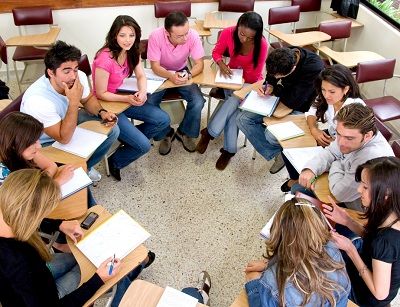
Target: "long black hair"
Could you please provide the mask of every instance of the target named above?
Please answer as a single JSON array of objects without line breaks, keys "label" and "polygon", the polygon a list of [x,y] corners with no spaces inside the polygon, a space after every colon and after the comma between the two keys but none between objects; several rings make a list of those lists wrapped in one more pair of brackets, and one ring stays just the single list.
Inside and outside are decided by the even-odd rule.
[{"label": "long black hair", "polygon": [[134,29],[136,37],[133,46],[127,52],[127,57],[129,72],[129,78],[132,74],[134,69],[138,64],[140,59],[139,45],[141,37],[141,29],[137,22],[131,16],[125,15],[118,15],[114,21],[106,37],[106,41],[103,47],[97,52],[96,57],[99,52],[105,48],[109,49],[112,55],[112,58],[117,61],[119,55],[122,49],[117,42],[117,36],[122,27],[126,26]]},{"label": "long black hair", "polygon": [[241,43],[239,39],[238,32],[238,27],[240,26],[248,28],[256,32],[254,39],[253,60],[253,67],[255,68],[258,64],[262,38],[263,36],[263,21],[261,16],[255,12],[251,11],[245,13],[241,15],[238,21],[233,34],[234,44],[234,54],[236,55],[240,53],[241,47]]},{"label": "long black hair", "polygon": [[324,69],[319,75],[319,76],[315,81],[315,88],[317,92],[317,97],[313,105],[317,109],[316,113],[317,121],[326,122],[324,115],[328,108],[328,104],[325,98],[322,93],[322,81],[325,81],[339,88],[344,89],[347,85],[349,88],[348,92],[345,95],[342,100],[344,102],[348,98],[360,98],[360,92],[359,87],[354,78],[350,69],[340,64],[336,64]]}]

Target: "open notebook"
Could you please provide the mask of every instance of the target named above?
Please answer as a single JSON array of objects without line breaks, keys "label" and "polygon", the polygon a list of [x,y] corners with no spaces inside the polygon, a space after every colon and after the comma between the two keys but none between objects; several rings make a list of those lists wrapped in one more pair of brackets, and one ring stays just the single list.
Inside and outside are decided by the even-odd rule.
[{"label": "open notebook", "polygon": [[156,307],[196,307],[198,300],[195,298],[175,289],[168,286],[167,286],[164,291]]},{"label": "open notebook", "polygon": [[92,180],[91,180],[83,169],[82,167],[81,167],[74,170],[74,173],[72,178],[60,187],[61,191],[62,199],[63,199],[67,197],[92,184]]},{"label": "open notebook", "polygon": [[120,210],[104,222],[93,231],[76,244],[77,248],[98,268],[103,261],[115,254],[116,258],[122,259],[151,236],[149,233],[135,221],[124,211]]},{"label": "open notebook", "polygon": [[304,131],[291,121],[287,121],[289,122],[279,123],[266,126],[268,130],[280,141],[282,141],[294,138],[305,134]]},{"label": "open notebook", "polygon": [[259,96],[256,91],[251,91],[247,96],[242,102],[239,108],[250,112],[270,117],[274,112],[279,102],[279,97],[267,95],[265,96]]},{"label": "open notebook", "polygon": [[51,145],[56,148],[76,155],[86,159],[91,156],[94,151],[107,139],[107,135],[88,130],[80,127],[76,127],[75,131],[69,143],[67,144],[62,144],[56,141]]},{"label": "open notebook", "polygon": [[221,74],[220,69],[218,69],[216,75],[215,79],[215,83],[220,83],[233,84],[242,85],[243,83],[243,69],[231,69],[232,73],[231,77],[226,77]]},{"label": "open notebook", "polygon": [[[151,94],[155,92],[163,83],[166,79],[155,74],[152,70],[148,68],[144,68],[147,80],[147,93]],[[124,79],[122,84],[118,89],[119,92],[129,92],[129,93],[138,91],[137,79],[135,75],[133,75],[129,78]]]},{"label": "open notebook", "polygon": [[313,157],[318,155],[324,151],[324,148],[320,146],[314,146],[314,147],[292,148],[287,148],[283,149],[283,153],[286,157],[299,173],[302,171],[306,163],[312,159]]}]

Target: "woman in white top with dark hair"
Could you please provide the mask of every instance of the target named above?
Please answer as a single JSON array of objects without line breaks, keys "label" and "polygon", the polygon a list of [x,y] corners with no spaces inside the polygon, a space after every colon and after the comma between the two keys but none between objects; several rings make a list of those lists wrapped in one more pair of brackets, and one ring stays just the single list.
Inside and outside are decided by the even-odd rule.
[{"label": "woman in white top with dark hair", "polygon": [[[360,98],[360,92],[359,87],[354,78],[350,69],[340,64],[335,64],[323,70],[315,82],[315,86],[318,96],[313,104],[305,115],[310,131],[319,146],[327,146],[336,138],[336,122],[334,118],[338,111],[344,106],[353,103],[360,103],[365,105],[364,101]],[[289,179],[284,182],[281,187],[281,192],[289,192],[293,184],[297,182],[299,175],[296,169],[290,163],[283,154],[284,162],[289,174]],[[327,128],[323,130],[318,127],[318,122],[327,123]]]}]

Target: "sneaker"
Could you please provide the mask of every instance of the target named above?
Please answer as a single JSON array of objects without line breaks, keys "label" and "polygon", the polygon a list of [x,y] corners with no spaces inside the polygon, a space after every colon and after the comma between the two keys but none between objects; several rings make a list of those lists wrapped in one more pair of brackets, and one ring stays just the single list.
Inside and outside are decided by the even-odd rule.
[{"label": "sneaker", "polygon": [[166,155],[171,151],[172,141],[174,140],[175,136],[175,131],[172,127],[170,131],[163,140],[161,140],[159,148],[159,153],[162,155]]},{"label": "sneaker", "polygon": [[275,158],[274,164],[271,166],[270,171],[271,174],[274,174],[280,171],[285,165],[283,158],[281,153],[279,153]]},{"label": "sneaker", "polygon": [[89,170],[88,174],[89,178],[94,182],[98,182],[100,181],[102,177],[100,173],[93,167]]},{"label": "sneaker", "polygon": [[210,306],[210,301],[209,294],[211,287],[211,280],[210,276],[207,271],[202,271],[199,275],[197,288],[199,291],[203,298],[203,304]]},{"label": "sneaker", "polygon": [[195,138],[191,138],[186,135],[183,133],[178,129],[175,136],[176,136],[177,140],[178,140],[182,143],[185,150],[189,152],[193,152],[197,149],[196,148]]}]

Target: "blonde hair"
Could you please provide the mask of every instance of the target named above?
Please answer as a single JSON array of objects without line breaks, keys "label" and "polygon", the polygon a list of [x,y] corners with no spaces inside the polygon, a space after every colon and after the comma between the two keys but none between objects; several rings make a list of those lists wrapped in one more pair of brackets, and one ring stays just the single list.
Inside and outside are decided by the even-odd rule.
[{"label": "blonde hair", "polygon": [[48,174],[37,169],[23,169],[11,173],[5,180],[0,189],[0,208],[4,221],[11,229],[16,239],[20,241],[25,241],[34,247],[39,253],[42,258],[47,261],[51,258],[48,250],[38,234],[37,230],[43,218],[45,217],[56,207],[60,200],[60,188]]},{"label": "blonde hair", "polygon": [[276,214],[271,229],[271,236],[266,242],[266,251],[265,258],[276,260],[277,266],[276,274],[279,296],[279,306],[285,306],[285,286],[287,282],[291,282],[303,295],[303,305],[307,304],[310,300],[313,294],[317,295],[321,299],[322,305],[327,299],[332,306],[336,306],[334,291],[340,289],[340,285],[329,279],[326,274],[344,268],[344,264],[333,260],[325,250],[325,246],[331,238],[331,236],[325,221],[321,219],[321,213],[318,208],[313,208],[311,203],[304,199],[297,199],[295,198],[284,203]]}]

